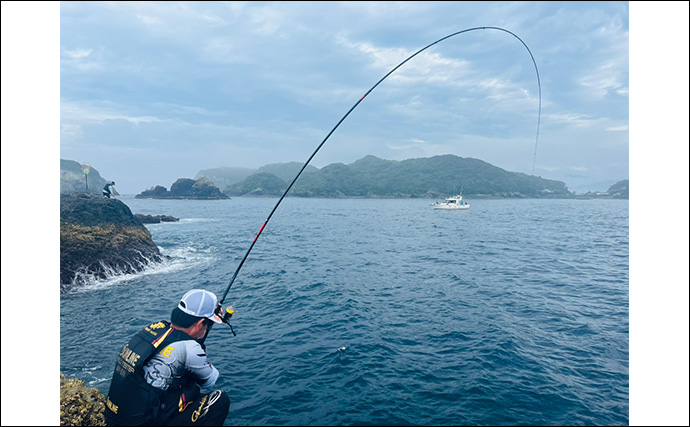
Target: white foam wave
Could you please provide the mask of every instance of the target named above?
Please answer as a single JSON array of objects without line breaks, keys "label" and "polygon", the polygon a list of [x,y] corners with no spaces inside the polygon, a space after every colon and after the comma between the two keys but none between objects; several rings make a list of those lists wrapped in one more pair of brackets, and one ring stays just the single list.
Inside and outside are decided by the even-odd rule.
[{"label": "white foam wave", "polygon": [[110,382],[112,378],[110,377],[105,377],[101,378],[96,378],[92,380],[88,381],[87,386],[90,387],[94,387],[98,385],[106,382]]},{"label": "white foam wave", "polygon": [[104,266],[106,279],[101,279],[94,274],[78,272],[74,283],[84,283],[73,288],[73,292],[82,292],[106,289],[129,281],[138,279],[143,276],[147,276],[159,274],[167,274],[199,267],[207,264],[211,262],[215,259],[210,249],[199,249],[192,247],[183,247],[168,249],[158,247],[164,258],[162,262],[155,262],[149,261],[146,265],[140,264],[141,271],[130,273]]},{"label": "white foam wave", "polygon": [[152,230],[156,230],[163,227],[173,227],[180,224],[190,224],[207,223],[218,222],[218,219],[210,218],[183,218],[178,221],[162,221],[158,223],[150,223],[144,224],[148,229]]},{"label": "white foam wave", "polygon": [[178,222],[185,223],[203,223],[214,222],[218,222],[219,220],[215,218],[183,218]]}]

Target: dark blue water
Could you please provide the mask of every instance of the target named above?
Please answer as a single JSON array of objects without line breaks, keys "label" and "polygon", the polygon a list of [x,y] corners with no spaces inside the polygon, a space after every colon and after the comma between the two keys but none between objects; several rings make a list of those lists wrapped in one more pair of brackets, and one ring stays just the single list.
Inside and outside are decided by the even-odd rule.
[{"label": "dark blue water", "polygon": [[[235,338],[226,326],[215,327],[206,342],[209,355],[222,374],[217,386],[228,392],[233,403],[225,425],[627,425],[629,421],[629,301],[628,202],[619,200],[470,200],[470,211],[434,211],[427,200],[335,200],[285,198],[253,250],[225,301],[235,307]],[[240,261],[277,199],[236,199],[221,201],[141,200],[122,198],[134,213],[176,216],[181,222],[147,225],[156,243],[173,260],[141,274],[116,278],[61,296],[61,373],[80,379],[106,393],[118,351],[130,337],[149,322],[167,318],[181,296],[191,288],[207,288],[221,297]]]}]

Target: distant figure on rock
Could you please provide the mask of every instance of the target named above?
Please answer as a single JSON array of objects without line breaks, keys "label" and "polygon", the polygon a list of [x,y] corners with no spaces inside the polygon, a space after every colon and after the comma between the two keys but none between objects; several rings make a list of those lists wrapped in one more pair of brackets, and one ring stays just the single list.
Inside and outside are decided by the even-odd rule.
[{"label": "distant figure on rock", "polygon": [[115,181],[111,181],[104,186],[103,191],[103,196],[106,198],[110,198],[112,193],[110,189],[110,187],[115,185]]}]

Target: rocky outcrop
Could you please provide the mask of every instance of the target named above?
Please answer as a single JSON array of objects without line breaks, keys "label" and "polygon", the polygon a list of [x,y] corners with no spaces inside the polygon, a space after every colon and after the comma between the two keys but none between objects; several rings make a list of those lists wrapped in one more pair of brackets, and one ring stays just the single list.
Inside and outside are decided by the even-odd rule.
[{"label": "rocky outcrop", "polygon": [[94,388],[87,388],[82,380],[74,379],[69,379],[60,373],[60,426],[106,426],[104,415],[105,405],[106,400],[101,392]]},{"label": "rocky outcrop", "polygon": [[608,189],[607,194],[614,198],[629,199],[629,180],[621,180],[614,184]]},{"label": "rocky outcrop", "polygon": [[138,214],[133,215],[138,219],[144,224],[148,224],[166,222],[176,222],[180,219],[171,216],[163,215],[155,215],[157,216]]},{"label": "rocky outcrop", "polygon": [[119,200],[85,193],[61,194],[60,213],[60,283],[61,291],[65,291],[73,287],[111,276],[139,272],[152,263],[162,262],[163,258],[148,229],[135,217],[127,206]]},{"label": "rocky outcrop", "polygon": [[[103,188],[107,181],[99,173],[96,169],[88,165],[79,163],[72,160],[60,159],[60,194],[80,192],[87,192],[93,194],[101,195]],[[113,186],[110,190],[117,196],[119,194]]]},{"label": "rocky outcrop", "polygon": [[156,186],[136,195],[135,198],[142,199],[198,199],[202,200],[223,199],[230,199],[227,195],[221,192],[209,179],[204,177],[197,180],[186,178],[180,178],[172,185],[169,192],[164,186]]},{"label": "rocky outcrop", "polygon": [[610,186],[607,192],[589,192],[583,193],[577,196],[578,199],[593,199],[591,198],[600,199],[629,199],[629,180],[621,180]]}]

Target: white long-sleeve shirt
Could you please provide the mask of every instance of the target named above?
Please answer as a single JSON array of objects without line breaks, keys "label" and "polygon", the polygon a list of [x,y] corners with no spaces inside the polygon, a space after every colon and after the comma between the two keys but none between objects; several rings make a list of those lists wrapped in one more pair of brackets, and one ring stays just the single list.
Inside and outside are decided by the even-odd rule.
[{"label": "white long-sleeve shirt", "polygon": [[198,342],[191,340],[184,340],[171,343],[154,355],[148,363],[143,367],[146,381],[153,386],[162,390],[178,388],[187,384],[191,381],[198,383],[204,392],[209,391],[215,384],[219,376],[218,370],[208,361],[205,351]]}]

